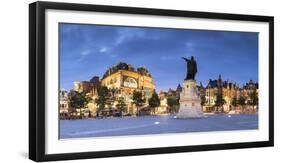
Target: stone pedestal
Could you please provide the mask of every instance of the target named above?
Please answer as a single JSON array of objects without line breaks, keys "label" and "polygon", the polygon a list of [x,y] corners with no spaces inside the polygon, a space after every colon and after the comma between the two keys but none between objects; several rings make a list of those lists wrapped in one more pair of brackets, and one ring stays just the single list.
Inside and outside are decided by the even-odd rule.
[{"label": "stone pedestal", "polygon": [[180,95],[180,101],[179,99],[180,106],[178,114],[175,116],[178,118],[199,118],[204,116],[203,111],[202,113],[201,100],[199,94],[197,90],[197,85],[195,80],[185,80],[183,84],[182,91]]}]

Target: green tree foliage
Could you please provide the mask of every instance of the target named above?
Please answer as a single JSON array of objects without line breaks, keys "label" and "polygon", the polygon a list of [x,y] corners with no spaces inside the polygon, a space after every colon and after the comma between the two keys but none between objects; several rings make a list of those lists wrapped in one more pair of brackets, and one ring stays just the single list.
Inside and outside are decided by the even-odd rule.
[{"label": "green tree foliage", "polygon": [[121,97],[118,99],[118,103],[116,104],[116,108],[121,112],[125,112],[127,107],[127,103],[126,105],[125,100],[123,97]]},{"label": "green tree foliage", "polygon": [[106,101],[106,105],[108,106],[109,110],[113,110],[112,109],[114,102],[115,100],[116,102],[116,98],[113,96],[109,94],[109,95]]},{"label": "green tree foliage", "polygon": [[87,94],[83,92],[79,92],[72,90],[71,90],[68,96],[69,100],[69,107],[75,109],[79,109],[80,111],[80,117],[82,117],[82,108],[86,108],[88,103],[91,101],[91,98],[86,95]]},{"label": "green tree foliage", "polygon": [[231,101],[231,105],[235,107],[233,108],[236,108],[238,104],[238,102],[237,97],[233,97]]},{"label": "green tree foliage", "polygon": [[170,109],[170,112],[177,112],[177,109],[179,105],[179,98],[175,96],[171,96],[167,97],[167,103]]},{"label": "green tree foliage", "polygon": [[238,101],[238,105],[242,106],[242,110],[244,111],[244,107],[246,103],[244,102],[246,102],[246,98],[242,95],[241,94]]},{"label": "green tree foliage", "polygon": [[97,113],[97,117],[99,117],[99,112],[104,109],[106,104],[108,103],[109,95],[109,91],[107,87],[103,86],[99,88],[98,91],[98,99],[97,97],[95,101],[98,107]]},{"label": "green tree foliage", "polygon": [[200,95],[201,101],[201,106],[202,106],[207,102],[206,99],[205,95],[203,94]]},{"label": "green tree foliage", "polygon": [[249,99],[249,103],[253,108],[254,110],[254,106],[258,105],[258,94],[255,88],[253,91],[249,92],[248,97],[249,95],[250,101]]},{"label": "green tree foliage", "polygon": [[241,95],[238,101],[238,104],[242,106],[246,105],[245,104],[246,99],[245,98],[243,95]]},{"label": "green tree foliage", "polygon": [[160,100],[158,95],[155,90],[154,91],[151,98],[149,98],[148,103],[149,101],[149,105],[152,109],[153,107],[153,111],[155,114],[155,108],[159,106],[160,106]]},{"label": "green tree foliage", "polygon": [[137,114],[139,114],[139,108],[142,107],[145,103],[145,99],[142,93],[138,91],[134,91],[133,94],[133,102],[132,103],[136,105],[137,109]]},{"label": "green tree foliage", "polygon": [[[224,107],[223,106],[225,103],[226,102],[224,98],[223,99],[223,95],[222,91],[218,91],[216,94],[215,106],[217,107],[217,112],[218,110],[218,108],[220,107]],[[222,112],[224,112],[223,108],[222,108]]]}]

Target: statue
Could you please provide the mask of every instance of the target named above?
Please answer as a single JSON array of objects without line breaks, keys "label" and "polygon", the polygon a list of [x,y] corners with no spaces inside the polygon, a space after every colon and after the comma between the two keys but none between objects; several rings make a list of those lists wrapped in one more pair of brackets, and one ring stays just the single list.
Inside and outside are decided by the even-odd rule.
[{"label": "statue", "polygon": [[184,57],[182,57],[187,63],[187,74],[185,79],[183,83],[182,92],[181,90],[179,102],[180,106],[179,110],[176,116],[176,118],[181,118],[179,119],[188,118],[200,118],[204,117],[203,110],[202,112],[201,100],[197,87],[197,83],[194,79],[197,72],[197,67],[196,60],[195,62],[193,55],[190,60]]},{"label": "statue", "polygon": [[188,59],[184,57],[181,58],[184,59],[186,61],[187,65],[187,72],[185,80],[193,79],[194,81],[195,77],[195,76],[197,72],[197,66],[196,61],[195,61],[193,56],[191,56],[191,59]]}]

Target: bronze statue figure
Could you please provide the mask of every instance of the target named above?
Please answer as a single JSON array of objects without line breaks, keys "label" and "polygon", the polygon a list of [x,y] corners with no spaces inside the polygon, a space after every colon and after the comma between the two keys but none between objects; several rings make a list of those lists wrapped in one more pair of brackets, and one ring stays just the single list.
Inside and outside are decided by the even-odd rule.
[{"label": "bronze statue figure", "polygon": [[191,59],[188,59],[184,57],[181,58],[184,59],[186,61],[187,65],[187,72],[185,80],[189,80],[190,79],[194,80],[195,78],[195,76],[197,72],[197,66],[196,61],[195,61],[193,56],[191,56]]}]

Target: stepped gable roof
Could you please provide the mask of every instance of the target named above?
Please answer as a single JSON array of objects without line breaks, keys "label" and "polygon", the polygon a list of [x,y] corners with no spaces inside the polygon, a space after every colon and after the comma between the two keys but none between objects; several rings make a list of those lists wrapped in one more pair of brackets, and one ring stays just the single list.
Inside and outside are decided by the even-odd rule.
[{"label": "stepped gable roof", "polygon": [[230,81],[228,80],[224,81],[220,78],[222,77],[220,75],[218,81],[216,78],[215,80],[209,79],[209,81],[206,87],[207,88],[216,88],[220,87],[232,89],[237,89],[241,90],[246,89],[258,89],[258,82],[254,82],[253,80],[249,80],[249,82],[247,82],[241,89],[234,81]]},{"label": "stepped gable roof", "polygon": [[162,90],[159,92],[159,96],[160,95],[162,94],[166,96],[168,93]]},{"label": "stepped gable roof", "polygon": [[89,81],[92,83],[99,83],[100,81],[98,76],[93,76]]},{"label": "stepped gable roof", "polygon": [[169,89],[167,93],[168,96],[176,96],[177,94],[178,93],[174,90],[170,88]]},{"label": "stepped gable roof", "polygon": [[214,79],[216,80],[209,79],[209,81],[207,85],[207,87],[214,88],[220,87],[234,89],[232,88],[237,88],[236,82],[235,84],[233,81],[227,81],[229,80],[224,81],[222,80],[221,75],[219,75],[219,79],[218,80]]},{"label": "stepped gable roof", "polygon": [[250,80],[250,81],[246,83],[247,84],[242,87],[245,89],[258,89],[258,82],[253,82],[253,80]]},{"label": "stepped gable roof", "polygon": [[223,83],[223,87],[226,88],[234,89],[237,88],[236,82],[235,84],[233,81],[226,81],[224,82]]},{"label": "stepped gable roof", "polygon": [[182,87],[179,83],[176,90],[177,92],[181,92],[182,91]]},{"label": "stepped gable roof", "polygon": [[209,83],[208,83],[207,87],[209,87],[213,88],[218,86],[218,80],[215,80],[209,79]]}]

